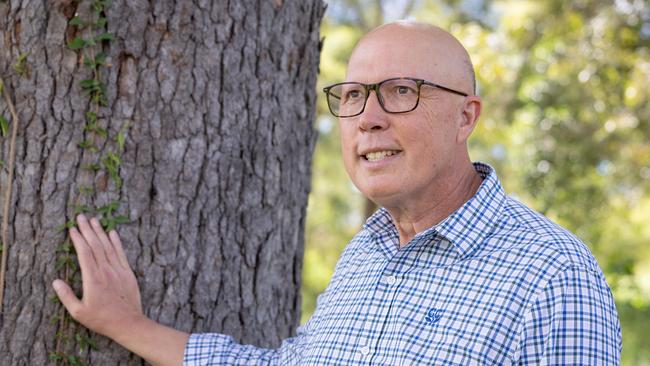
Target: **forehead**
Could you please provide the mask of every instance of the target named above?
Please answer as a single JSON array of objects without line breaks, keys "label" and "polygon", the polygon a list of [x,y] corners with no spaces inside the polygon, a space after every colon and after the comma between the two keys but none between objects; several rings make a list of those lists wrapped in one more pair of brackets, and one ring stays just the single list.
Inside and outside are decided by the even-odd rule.
[{"label": "forehead", "polygon": [[384,33],[365,38],[357,45],[348,63],[347,80],[368,83],[376,82],[393,77],[413,77],[431,80],[439,80],[444,70],[443,57],[438,50],[435,41],[422,35],[410,33]]}]

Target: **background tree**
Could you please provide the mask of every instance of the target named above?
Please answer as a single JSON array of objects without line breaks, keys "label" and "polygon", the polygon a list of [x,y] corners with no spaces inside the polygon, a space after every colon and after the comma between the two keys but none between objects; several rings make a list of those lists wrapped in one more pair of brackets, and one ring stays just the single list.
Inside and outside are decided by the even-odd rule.
[{"label": "background tree", "polygon": [[[597,258],[613,290],[623,327],[623,365],[650,364],[650,232],[650,93],[650,8],[645,0],[604,1],[600,0],[550,1],[518,0],[331,0],[322,27],[324,42],[319,86],[344,79],[345,64],[352,47],[364,31],[375,24],[406,17],[438,25],[450,30],[468,49],[477,70],[479,93],[484,101],[482,116],[470,143],[472,159],[488,162],[495,167],[508,192],[577,234],[587,243]],[[314,159],[314,181],[309,205],[304,283],[304,321],[314,305],[314,296],[326,286],[340,251],[359,228],[365,216],[363,199],[342,172],[338,142],[338,123],[329,113],[321,98],[317,122],[320,135]]]},{"label": "background tree", "polygon": [[[0,365],[41,365],[46,363],[107,365],[142,364],[141,360],[103,338],[92,336],[65,316],[60,304],[52,301],[51,281],[60,276],[79,284],[74,257],[64,231],[78,212],[102,216],[106,228],[117,225],[140,284],[145,311],[153,319],[186,331],[216,331],[232,334],[238,341],[272,347],[294,332],[299,318],[304,224],[315,132],[312,127],[319,48],[319,23],[325,7],[319,0],[180,1],[0,1],[0,75],[10,99],[0,102],[2,121],[0,191],[8,185],[8,170],[15,170],[15,180],[9,205],[6,276],[0,323]],[[15,125],[18,129],[15,166],[8,166],[10,139],[6,131]],[[16,106],[18,119],[10,117],[9,103]]]}]

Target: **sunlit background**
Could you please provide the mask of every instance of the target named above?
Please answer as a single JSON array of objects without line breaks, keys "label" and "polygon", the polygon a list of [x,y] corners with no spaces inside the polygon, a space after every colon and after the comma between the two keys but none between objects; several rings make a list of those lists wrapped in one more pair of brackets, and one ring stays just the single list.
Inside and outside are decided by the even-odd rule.
[{"label": "sunlit background", "polygon": [[[646,0],[580,1],[400,0],[330,0],[321,30],[324,38],[318,87],[343,80],[346,62],[354,44],[363,33],[384,22],[405,18],[436,24],[451,31],[468,49],[476,68],[479,92],[484,102],[482,117],[470,143],[472,159],[484,161],[495,167],[507,191],[511,194],[575,233],[587,243],[597,258],[613,291],[622,323],[624,365],[650,365],[650,38],[650,7]],[[303,290],[303,323],[312,314],[317,296],[328,284],[339,254],[365,220],[366,201],[348,180],[340,157],[337,120],[330,116],[321,94],[316,124],[320,135],[314,158],[312,193],[309,200]]]}]

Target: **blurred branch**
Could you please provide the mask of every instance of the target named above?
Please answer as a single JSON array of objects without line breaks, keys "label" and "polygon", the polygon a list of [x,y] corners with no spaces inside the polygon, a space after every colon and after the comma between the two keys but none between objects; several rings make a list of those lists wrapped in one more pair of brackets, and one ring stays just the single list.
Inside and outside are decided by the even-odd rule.
[{"label": "blurred branch", "polygon": [[11,200],[13,177],[15,161],[15,149],[18,126],[18,116],[13,102],[5,84],[0,76],[0,92],[3,94],[12,118],[12,133],[10,143],[9,162],[7,167],[8,171],[7,186],[5,190],[4,204],[1,230],[2,248],[2,253],[0,265],[0,313],[2,313],[2,308],[4,291],[6,267],[9,243],[8,242],[8,222]]}]

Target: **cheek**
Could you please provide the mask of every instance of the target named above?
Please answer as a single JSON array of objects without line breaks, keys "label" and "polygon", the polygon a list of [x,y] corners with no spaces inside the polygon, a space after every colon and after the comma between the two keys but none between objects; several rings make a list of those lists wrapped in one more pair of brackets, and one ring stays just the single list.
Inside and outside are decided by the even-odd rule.
[{"label": "cheek", "polygon": [[458,130],[458,123],[454,118],[455,116],[452,110],[440,111],[434,111],[430,109],[424,111],[425,117],[428,123],[424,124],[420,130],[420,135],[424,140],[428,141],[429,149],[434,150],[444,149],[447,146],[454,144]]}]

